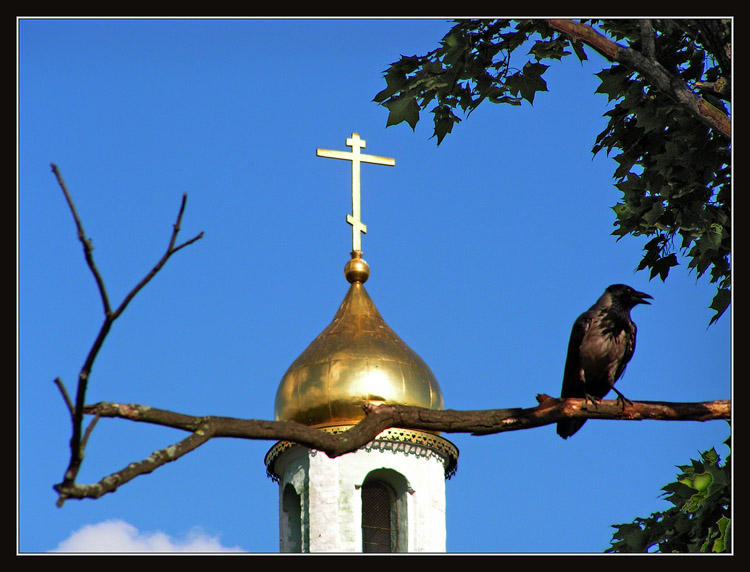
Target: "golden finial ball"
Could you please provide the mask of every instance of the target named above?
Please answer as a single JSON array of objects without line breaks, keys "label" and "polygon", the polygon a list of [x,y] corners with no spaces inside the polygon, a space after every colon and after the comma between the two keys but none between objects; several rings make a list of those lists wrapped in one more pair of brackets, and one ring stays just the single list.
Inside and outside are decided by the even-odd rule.
[{"label": "golden finial ball", "polygon": [[345,265],[345,276],[348,282],[351,283],[357,282],[364,283],[369,277],[369,266],[366,261],[362,257],[362,251],[352,251],[352,259]]}]

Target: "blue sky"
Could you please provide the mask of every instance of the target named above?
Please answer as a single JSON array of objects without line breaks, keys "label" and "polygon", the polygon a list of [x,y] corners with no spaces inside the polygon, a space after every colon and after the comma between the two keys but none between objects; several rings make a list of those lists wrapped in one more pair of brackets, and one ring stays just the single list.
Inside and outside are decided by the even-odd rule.
[{"label": "blue sky", "polygon": [[[709,328],[712,285],[687,272],[685,259],[664,282],[635,271],[646,239],[613,238],[614,160],[590,154],[596,135],[605,127],[606,96],[594,94],[603,60],[593,54],[583,66],[572,58],[547,70],[548,91],[520,108],[484,104],[437,147],[427,113],[414,132],[404,124],[386,129],[387,111],[371,101],[385,85],[382,72],[401,55],[426,54],[452,26],[444,20],[23,20],[19,21],[18,360],[18,551],[45,552],[58,549],[179,550],[199,541],[198,550],[278,551],[277,485],[266,477],[263,459],[272,442],[219,440],[98,500],[72,501],[57,509],[52,485],[60,481],[67,462],[70,422],[53,380],[59,375],[70,390],[102,320],[101,304],[76,237],[74,224],[49,166],[57,163],[73,197],[113,303],[117,305],[165,251],[183,192],[189,194],[181,239],[205,231],[205,238],[178,253],[117,321],[95,365],[87,400],[138,403],[185,412],[271,420],[276,388],[287,367],[331,320],[348,287],[342,272],[351,248],[351,182],[348,164],[315,157],[315,148],[347,150],[345,140],[357,131],[367,143],[366,153],[396,158],[395,168],[367,165],[362,168],[363,251],[372,271],[366,288],[387,323],[429,364],[441,385],[448,409],[534,407],[536,393],[558,395],[571,324],[610,284],[623,282],[654,295],[653,305],[635,308],[639,347],[618,387],[632,400],[700,401],[731,398],[731,313]],[[491,436],[447,435],[460,449],[458,472],[447,484],[448,552],[601,552],[609,546],[613,525],[668,508],[659,491],[685,463],[713,445],[725,455],[726,422],[589,422],[575,437],[563,442],[552,426]],[[92,482],[185,437],[181,432],[104,419],[92,435],[79,481]]]}]

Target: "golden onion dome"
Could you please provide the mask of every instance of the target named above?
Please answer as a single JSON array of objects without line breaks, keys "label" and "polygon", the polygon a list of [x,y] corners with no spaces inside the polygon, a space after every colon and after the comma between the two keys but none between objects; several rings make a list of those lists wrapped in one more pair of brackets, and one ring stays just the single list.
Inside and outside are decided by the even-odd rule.
[{"label": "golden onion dome", "polygon": [[434,409],[444,409],[443,396],[435,376],[427,365],[384,321],[365,289],[363,284],[369,276],[369,267],[362,257],[361,251],[355,250],[345,269],[345,275],[351,285],[331,323],[324,329],[289,367],[278,386],[275,402],[275,420],[290,420],[321,428],[355,424],[364,417],[363,404],[395,403]]}]

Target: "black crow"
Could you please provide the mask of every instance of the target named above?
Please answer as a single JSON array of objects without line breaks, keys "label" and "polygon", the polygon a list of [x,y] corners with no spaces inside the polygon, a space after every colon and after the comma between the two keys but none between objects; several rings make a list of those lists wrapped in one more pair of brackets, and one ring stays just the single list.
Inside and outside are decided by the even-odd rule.
[{"label": "black crow", "polygon": [[[653,297],[623,284],[610,285],[591,308],[578,317],[573,326],[568,348],[561,394],[562,398],[574,397],[583,398],[595,403],[600,400],[612,389],[618,394],[618,401],[629,402],[613,385],[621,377],[635,350],[637,328],[630,316],[630,310],[638,304],[650,304],[647,300]],[[566,439],[578,431],[586,419],[566,419],[557,423],[557,434]]]}]

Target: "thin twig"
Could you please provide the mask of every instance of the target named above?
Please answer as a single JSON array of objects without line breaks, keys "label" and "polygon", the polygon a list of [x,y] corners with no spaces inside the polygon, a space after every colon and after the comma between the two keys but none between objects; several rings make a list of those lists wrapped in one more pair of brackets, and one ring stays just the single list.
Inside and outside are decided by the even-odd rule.
[{"label": "thin twig", "polygon": [[183,194],[181,204],[176,222],[173,226],[173,230],[167,250],[161,258],[151,270],[126,296],[123,301],[114,313],[114,318],[119,317],[138,292],[146,286],[162,268],[173,254],[185,247],[195,242],[203,237],[204,233],[202,232],[184,243],[176,247],[174,246],[181,227],[181,223],[185,208],[187,199],[187,195]]},{"label": "thin twig", "polygon": [[94,428],[98,422],[101,417],[102,416],[96,415],[87,428],[85,432],[81,441],[81,450],[84,451],[86,447],[89,438]]},{"label": "thin twig", "polygon": [[75,404],[73,404],[59,378],[55,381],[62,393],[72,417],[71,457],[61,486],[68,487],[73,486],[82,462],[85,445],[98,420],[96,418],[83,433],[83,422],[85,399],[89,378],[96,358],[114,322],[122,313],[135,296],[159,271],[173,254],[184,247],[202,238],[203,232],[176,248],[175,246],[186,204],[187,195],[183,194],[176,224],[174,225],[167,250],[152,270],[130,291],[117,309],[113,313],[102,277],[94,261],[92,240],[87,237],[71,196],[57,166],[53,163],[51,167],[72,214],[77,230],[78,237],[83,246],[85,259],[95,279],[103,304],[105,317],[102,325],[79,373]]},{"label": "thin twig", "polygon": [[210,440],[211,435],[203,432],[197,431],[174,445],[155,451],[147,458],[139,462],[130,463],[125,467],[93,484],[62,483],[54,486],[58,494],[57,506],[61,507],[68,498],[78,499],[91,498],[98,498],[107,493],[113,492],[123,485],[140,475],[147,474],[152,472],[165,464],[176,460]]},{"label": "thin twig", "polygon": [[61,379],[58,376],[54,381],[62,395],[63,399],[65,402],[72,417],[74,414],[74,406],[72,401]]},{"label": "thin twig", "polygon": [[84,229],[70,194],[58,168],[54,162],[51,166],[53,172],[63,193],[72,215],[77,229],[77,235],[79,240],[83,246],[85,259],[95,279],[104,308],[105,315],[109,315],[111,311],[109,300],[103,280],[93,260],[93,243],[91,239],[86,237]]}]

